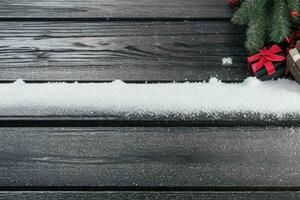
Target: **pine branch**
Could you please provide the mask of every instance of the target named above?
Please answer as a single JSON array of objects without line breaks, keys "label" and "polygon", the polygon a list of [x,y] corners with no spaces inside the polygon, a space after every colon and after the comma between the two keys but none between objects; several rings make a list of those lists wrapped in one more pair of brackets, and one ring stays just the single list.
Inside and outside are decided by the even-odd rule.
[{"label": "pine branch", "polygon": [[293,11],[294,10],[299,11],[300,8],[298,0],[286,0],[286,4],[289,10],[289,11]]},{"label": "pine branch", "polygon": [[283,41],[284,39],[290,35],[291,27],[290,18],[290,14],[288,10],[287,5],[285,0],[274,0],[272,14],[271,24],[269,38],[270,36],[270,41],[277,43],[279,43]]},{"label": "pine branch", "polygon": [[251,8],[252,2],[248,0],[246,0],[242,2],[240,7],[234,14],[233,19],[232,17],[232,21],[234,24],[243,25],[248,24],[250,20],[249,13],[250,13],[249,10]]},{"label": "pine branch", "polygon": [[[297,13],[296,11],[300,12],[300,5],[299,0],[243,0],[240,8],[236,11],[232,20],[233,23],[241,25],[248,24],[247,36],[247,40],[245,44],[246,48],[252,53],[254,53],[258,51],[267,44],[272,43],[281,43],[286,37],[290,36],[291,32],[291,27],[295,25],[300,22],[300,17],[296,17]],[[292,11],[294,16],[290,16]]]},{"label": "pine branch", "polygon": [[265,43],[266,37],[266,25],[263,23],[259,23],[258,20],[254,20],[249,23],[249,26],[246,34],[247,40],[245,46],[249,51],[252,55],[253,54],[257,52],[262,48],[263,48]]},{"label": "pine branch", "polygon": [[264,47],[267,36],[268,21],[268,15],[267,4],[270,0],[257,0],[252,2],[251,6],[248,11],[249,13],[250,11],[252,16],[253,15],[250,19],[250,21],[248,25],[249,27],[246,34],[247,38],[245,45],[251,54],[255,53],[261,49],[263,47]]},{"label": "pine branch", "polygon": [[[286,2],[289,12],[295,12],[300,13],[300,5],[299,0],[286,0]],[[298,24],[299,26],[300,21],[300,17],[298,16],[290,16],[290,21],[295,24]]]}]

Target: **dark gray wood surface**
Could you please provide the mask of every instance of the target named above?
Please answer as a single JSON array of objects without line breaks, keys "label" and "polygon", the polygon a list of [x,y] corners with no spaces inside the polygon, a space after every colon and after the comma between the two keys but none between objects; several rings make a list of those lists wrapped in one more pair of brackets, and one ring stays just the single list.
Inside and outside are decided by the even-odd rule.
[{"label": "dark gray wood surface", "polygon": [[[187,116],[173,116],[166,118],[147,116],[114,116],[101,114],[69,113],[65,115],[56,115],[51,109],[48,113],[32,112],[19,112],[11,113],[1,110],[0,127],[0,199],[175,199],[220,199],[225,200],[288,199],[299,199],[300,171],[300,128],[252,127],[224,127],[246,125],[258,126],[269,124],[299,126],[300,116],[289,116],[281,121],[269,115],[264,120],[255,114],[243,113],[232,115],[223,115],[217,119],[215,115]],[[214,76],[227,81],[239,81],[249,76],[245,60],[247,53],[243,47],[244,39],[244,27],[233,26],[229,20],[232,13],[224,0],[45,0],[0,0],[0,82],[11,81],[21,78],[32,82],[45,81],[107,81],[118,79],[129,81],[202,81]],[[139,127],[144,125],[151,126],[164,126],[169,124],[175,126],[225,126],[223,127]],[[222,66],[223,57],[230,57],[234,60],[232,66]],[[100,125],[109,126],[117,126],[119,122],[120,127],[87,127]]]},{"label": "dark gray wood surface", "polygon": [[138,18],[207,18],[211,19],[218,18],[229,18],[232,14],[225,1],[223,0],[153,0],[75,0],[0,0],[0,18],[60,18]]},{"label": "dark gray wood surface", "polygon": [[296,200],[300,198],[300,194],[297,192],[233,192],[0,192],[0,200],[22,200],[26,199],[35,200],[72,200],[76,199],[81,200],[123,200],[142,199],[175,200],[242,200]]},{"label": "dark gray wood surface", "polygon": [[[206,80],[213,76],[223,80],[242,80],[249,75],[245,62],[247,53],[243,47],[244,37],[244,28],[235,26],[228,22],[216,22],[201,21],[197,22],[88,22],[0,22],[0,36],[1,40],[0,51],[0,80],[13,80],[21,78],[28,80],[82,80],[95,81],[119,79],[133,81],[163,81]],[[234,65],[228,66],[221,66],[223,57],[231,57]]]},{"label": "dark gray wood surface", "polygon": [[145,187],[152,186],[177,186],[184,187],[189,186],[206,187],[210,186],[245,187],[249,186],[256,187],[297,187],[300,183],[300,128],[258,128],[253,127],[247,128],[243,127],[229,128],[174,128],[168,127],[162,128],[156,127],[142,128],[136,127],[128,128],[124,127],[74,128],[51,128],[0,128],[0,186],[83,186],[141,186]]}]

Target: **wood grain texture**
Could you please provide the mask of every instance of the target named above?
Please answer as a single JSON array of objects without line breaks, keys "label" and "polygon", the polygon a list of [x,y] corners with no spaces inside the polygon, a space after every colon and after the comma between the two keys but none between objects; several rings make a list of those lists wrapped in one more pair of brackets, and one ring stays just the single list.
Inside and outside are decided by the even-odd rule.
[{"label": "wood grain texture", "polygon": [[0,18],[78,18],[229,18],[231,15],[231,11],[224,0],[220,0],[160,0],[83,0],[85,1],[77,0],[17,0],[0,0]]},{"label": "wood grain texture", "polygon": [[[0,51],[0,80],[14,80],[20,78],[30,80],[111,80],[118,79],[135,81],[139,80],[162,81],[206,80],[213,76],[223,80],[242,80],[249,75],[245,61],[247,53],[243,47],[244,37],[244,29],[233,25],[229,22],[222,22],[218,21],[212,22],[204,21],[200,22],[95,22],[91,23],[83,22],[0,22],[0,36],[1,40]],[[233,66],[222,66],[222,57],[233,57]]]},{"label": "wood grain texture", "polygon": [[35,200],[84,200],[124,200],[143,199],[152,200],[150,199],[169,200],[242,200],[240,199],[247,200],[295,200],[300,198],[300,194],[297,192],[0,192],[0,200],[22,200],[26,199]]},{"label": "wood grain texture", "polygon": [[178,186],[182,187],[191,186],[220,186],[245,187],[249,186],[262,187],[299,187],[300,183],[300,128],[217,128],[161,128],[157,127],[143,128],[125,128],[102,127],[97,128],[0,128],[0,186],[100,186]]}]

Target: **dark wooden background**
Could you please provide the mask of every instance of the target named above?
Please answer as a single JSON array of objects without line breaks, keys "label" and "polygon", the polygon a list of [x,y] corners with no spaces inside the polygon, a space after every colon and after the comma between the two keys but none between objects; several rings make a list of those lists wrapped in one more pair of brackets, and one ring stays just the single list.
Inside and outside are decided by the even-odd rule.
[{"label": "dark wooden background", "polygon": [[[254,199],[299,199],[300,173],[300,128],[290,126],[299,126],[300,116],[290,116],[284,120],[273,119],[271,115],[263,120],[256,116],[240,113],[235,116],[225,116],[217,120],[205,115],[195,119],[154,119],[147,117],[127,119],[122,116],[53,116],[29,115],[25,113],[20,116],[0,116],[0,190],[0,199],[177,199]],[[0,83],[6,83],[21,78],[29,82],[38,83],[50,81],[68,81],[99,82],[120,79],[130,82],[204,81],[213,76],[228,82],[241,81],[249,75],[245,61],[247,53],[243,47],[245,28],[232,25],[230,19],[232,12],[227,6],[225,0],[27,0],[0,0]],[[230,57],[234,60],[232,66],[222,66],[223,57]],[[288,125],[288,128],[279,126]]]},{"label": "dark wooden background", "polygon": [[[0,36],[1,40],[0,51],[0,79],[7,80],[13,80],[20,78],[27,80],[77,80],[92,81],[120,79],[134,81],[164,81],[205,80],[213,76],[223,80],[242,80],[249,75],[246,69],[245,60],[247,53],[243,48],[244,36],[244,28],[232,25],[230,21],[231,13],[224,0],[103,0],[21,0],[1,0],[0,5],[0,19],[3,21],[0,26]],[[222,66],[222,57],[233,57],[233,66]]]}]

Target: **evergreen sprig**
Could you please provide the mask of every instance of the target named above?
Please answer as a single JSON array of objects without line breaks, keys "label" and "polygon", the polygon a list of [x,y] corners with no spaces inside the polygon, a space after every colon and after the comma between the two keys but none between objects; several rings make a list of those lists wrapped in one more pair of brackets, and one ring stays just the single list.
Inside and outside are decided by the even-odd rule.
[{"label": "evergreen sprig", "polygon": [[291,31],[290,14],[285,0],[275,0],[273,6],[270,30],[270,41],[274,42],[275,43],[279,43],[283,41],[284,39],[285,38],[289,36]]},{"label": "evergreen sprig", "polygon": [[251,4],[250,11],[251,9],[251,14],[249,14],[250,18],[249,27],[247,31],[247,40],[245,44],[246,48],[251,52],[249,53],[254,53],[260,50],[264,45],[267,35],[267,29],[268,25],[267,20],[267,12],[266,5],[268,0],[257,0],[256,4],[252,2]]},{"label": "evergreen sprig", "polygon": [[291,16],[291,12],[300,12],[299,0],[244,0],[239,8],[235,13],[232,19],[233,23],[240,25],[248,24],[248,29],[246,34],[247,38],[245,45],[250,53],[256,53],[267,44],[272,43],[278,44],[284,41],[284,39],[290,35],[292,26],[299,22],[299,17]]},{"label": "evergreen sprig", "polygon": [[288,6],[289,11],[291,11],[295,10],[299,12],[300,10],[299,1],[297,0],[286,0],[287,8]]},{"label": "evergreen sprig", "polygon": [[240,25],[244,25],[249,23],[250,19],[249,15],[250,13],[248,12],[251,7],[251,2],[247,1],[245,1],[241,3],[241,7],[236,11],[232,19],[233,23]]}]

